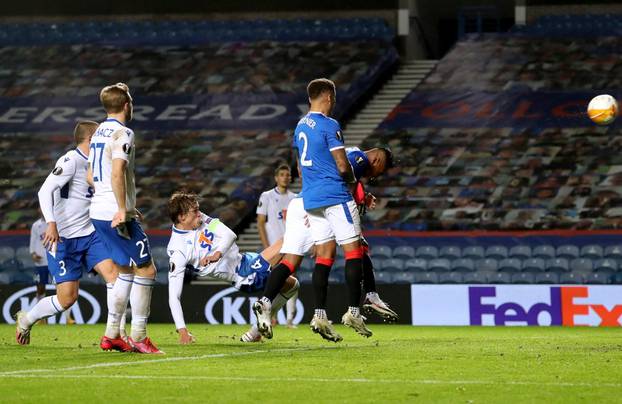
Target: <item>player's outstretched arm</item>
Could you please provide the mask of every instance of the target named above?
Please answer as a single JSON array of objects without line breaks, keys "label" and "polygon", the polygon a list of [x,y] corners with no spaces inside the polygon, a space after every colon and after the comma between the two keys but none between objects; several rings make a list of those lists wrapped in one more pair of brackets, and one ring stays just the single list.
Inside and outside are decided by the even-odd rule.
[{"label": "player's outstretched arm", "polygon": [[168,274],[169,280],[168,290],[169,294],[169,306],[177,331],[180,336],[179,342],[182,344],[187,344],[194,342],[194,338],[187,329],[181,304],[181,295],[183,290],[183,286],[185,267],[185,260],[181,252],[175,251],[171,257],[169,263],[170,269]]},{"label": "player's outstretched arm", "polygon": [[[54,194],[56,190],[61,189],[72,179],[75,172],[75,165],[73,160],[69,158],[61,158],[52,172],[48,176],[38,192],[38,198],[41,210],[47,225],[43,240],[43,244],[46,248],[50,249],[54,243],[58,242],[60,238],[57,230],[56,221],[54,213]],[[61,198],[63,198],[62,191]]]}]

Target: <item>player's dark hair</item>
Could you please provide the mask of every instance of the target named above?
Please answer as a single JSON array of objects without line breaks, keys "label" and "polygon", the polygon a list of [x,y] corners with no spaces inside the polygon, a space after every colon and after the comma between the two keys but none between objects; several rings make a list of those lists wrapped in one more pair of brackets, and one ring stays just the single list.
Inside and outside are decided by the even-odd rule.
[{"label": "player's dark hair", "polygon": [[277,166],[277,167],[274,171],[274,176],[276,177],[279,173],[280,171],[285,170],[291,173],[291,169],[288,164],[282,163]]},{"label": "player's dark hair", "polygon": [[129,93],[129,87],[123,83],[117,83],[117,84],[104,87],[100,93],[100,100],[104,108],[107,113],[118,113],[122,112],[125,104],[131,102],[132,99]]},{"label": "player's dark hair", "polygon": [[379,149],[384,151],[386,156],[386,160],[385,167],[387,169],[394,167],[395,163],[392,151],[389,147],[380,147]]},{"label": "player's dark hair", "polygon": [[336,90],[334,82],[328,79],[324,78],[318,78],[320,79],[315,79],[310,82],[307,87],[307,93],[310,100],[314,100],[318,98],[321,94],[325,92],[329,92],[333,95],[335,94]]},{"label": "player's dark hair", "polygon": [[73,132],[75,144],[78,145],[88,138],[94,133],[98,126],[99,125],[95,121],[79,121],[76,125]]},{"label": "player's dark hair", "polygon": [[184,190],[180,190],[173,193],[169,200],[167,205],[169,216],[171,220],[174,224],[178,223],[179,216],[187,213],[197,206],[199,200],[198,195]]}]

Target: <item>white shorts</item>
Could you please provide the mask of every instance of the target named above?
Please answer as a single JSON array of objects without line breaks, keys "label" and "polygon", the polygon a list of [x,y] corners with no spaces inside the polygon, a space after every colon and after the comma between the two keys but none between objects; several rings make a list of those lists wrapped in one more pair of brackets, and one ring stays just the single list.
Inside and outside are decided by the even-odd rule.
[{"label": "white shorts", "polygon": [[280,254],[291,254],[301,256],[306,255],[314,245],[307,213],[304,209],[303,198],[294,198],[289,203],[285,223],[285,232],[283,238],[283,243]]},{"label": "white shorts", "polygon": [[310,221],[312,237],[316,245],[322,244],[335,239],[339,245],[349,244],[360,239],[361,232],[360,219],[359,213],[355,202],[352,200],[349,202],[322,208],[314,209],[307,211]]}]

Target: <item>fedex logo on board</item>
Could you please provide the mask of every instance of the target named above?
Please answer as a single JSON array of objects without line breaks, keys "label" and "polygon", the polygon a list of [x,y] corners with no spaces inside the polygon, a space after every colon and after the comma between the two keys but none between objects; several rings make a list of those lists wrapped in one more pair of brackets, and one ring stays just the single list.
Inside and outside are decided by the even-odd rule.
[{"label": "fedex logo on board", "polygon": [[[468,292],[470,325],[529,325],[588,326],[588,325],[617,327],[622,326],[622,298],[616,297],[614,301],[593,296],[590,292],[600,290],[589,286],[551,286],[546,296],[540,296],[534,299],[524,299],[524,296],[505,296],[496,292],[506,290],[501,287],[493,286],[470,286]],[[520,298],[523,302],[516,302]]]}]

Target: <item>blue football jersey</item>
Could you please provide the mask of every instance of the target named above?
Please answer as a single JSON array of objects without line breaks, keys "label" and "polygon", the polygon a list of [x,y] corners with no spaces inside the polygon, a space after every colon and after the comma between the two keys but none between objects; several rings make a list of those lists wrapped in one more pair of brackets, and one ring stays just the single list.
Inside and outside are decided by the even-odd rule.
[{"label": "blue football jersey", "polygon": [[357,147],[351,147],[346,149],[346,154],[349,161],[353,169],[354,175],[357,181],[360,181],[365,174],[370,164],[369,160],[366,154]]},{"label": "blue football jersey", "polygon": [[300,166],[302,171],[303,183],[302,191],[305,210],[318,208],[340,204],[352,200],[352,196],[349,191],[345,182],[340,175],[335,160],[330,151],[345,147],[338,122],[320,113],[310,112],[299,121],[294,133],[293,144],[297,151]]}]

